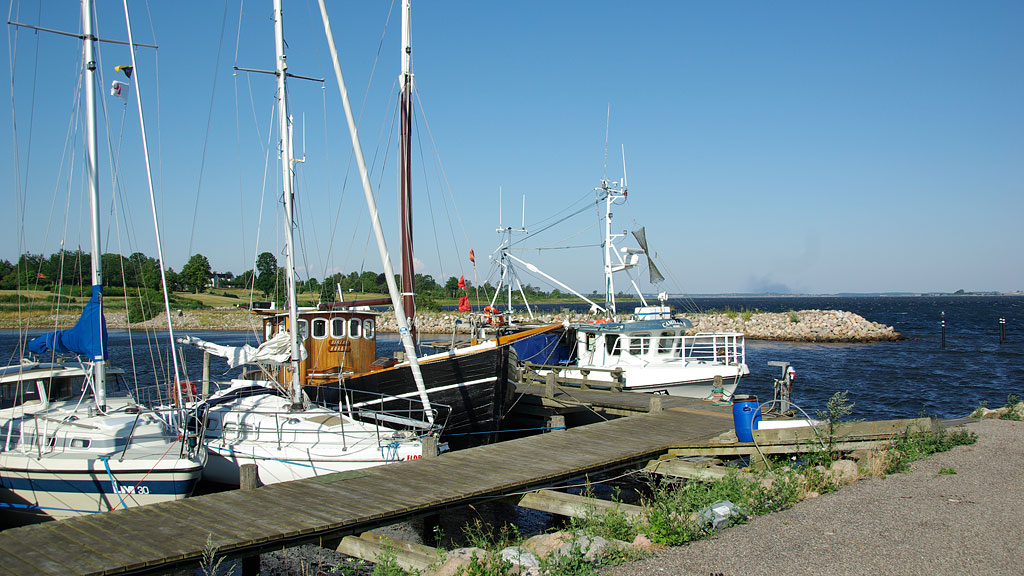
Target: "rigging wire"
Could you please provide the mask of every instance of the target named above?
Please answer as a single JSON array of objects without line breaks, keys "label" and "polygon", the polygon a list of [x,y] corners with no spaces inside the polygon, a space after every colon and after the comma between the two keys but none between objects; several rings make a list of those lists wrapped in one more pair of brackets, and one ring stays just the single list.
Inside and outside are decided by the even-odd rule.
[{"label": "rigging wire", "polygon": [[229,2],[225,1],[215,62],[213,69],[213,79],[208,116],[200,161],[200,165],[194,206],[193,219],[187,254],[192,255],[198,216],[199,202],[207,155],[207,150],[211,129],[219,68],[226,27]]}]

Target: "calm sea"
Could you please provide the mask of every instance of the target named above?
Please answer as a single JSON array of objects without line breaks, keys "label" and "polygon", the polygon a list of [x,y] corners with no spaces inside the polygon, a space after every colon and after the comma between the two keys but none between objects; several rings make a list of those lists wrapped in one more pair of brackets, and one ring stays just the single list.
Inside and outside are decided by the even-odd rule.
[{"label": "calm sea", "polygon": [[[767,365],[769,361],[789,361],[797,371],[792,401],[813,416],[836,391],[848,391],[850,401],[855,403],[853,417],[867,419],[908,418],[924,414],[941,417],[963,416],[983,402],[992,407],[1003,406],[1009,394],[1024,396],[1024,297],[1000,296],[916,297],[780,297],[696,298],[672,303],[677,311],[723,309],[780,312],[809,309],[838,309],[857,313],[870,320],[895,327],[908,340],[865,344],[817,344],[747,340],[747,361],[752,374],[740,383],[739,393],[753,394],[764,400],[772,398],[772,382],[782,370]],[[110,333],[111,359],[144,386],[157,380],[168,381],[167,332],[152,334],[115,330]],[[187,333],[226,345],[257,344],[256,335],[243,332],[191,331]],[[0,331],[0,360],[17,361],[17,336],[16,331]],[[189,379],[201,378],[201,353],[187,348],[184,352]],[[393,335],[379,334],[377,342],[383,357],[400,348]],[[213,377],[232,377],[224,362],[214,358],[212,365]],[[999,318],[1005,318],[1006,342],[1000,343]],[[945,349],[942,345],[941,317],[944,311],[946,323]]]}]

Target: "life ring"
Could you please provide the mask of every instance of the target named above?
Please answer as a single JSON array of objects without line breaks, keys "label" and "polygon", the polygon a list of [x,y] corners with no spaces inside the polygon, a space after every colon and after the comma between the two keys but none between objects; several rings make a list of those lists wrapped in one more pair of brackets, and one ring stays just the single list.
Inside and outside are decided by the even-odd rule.
[{"label": "life ring", "polygon": [[182,380],[178,382],[178,387],[176,388],[172,386],[172,396],[176,402],[181,396],[186,401],[194,400],[198,397],[196,384],[194,382]]},{"label": "life ring", "polygon": [[505,322],[500,310],[495,307],[490,306],[486,306],[483,311],[486,316],[485,317],[486,321],[491,325],[503,325]]}]

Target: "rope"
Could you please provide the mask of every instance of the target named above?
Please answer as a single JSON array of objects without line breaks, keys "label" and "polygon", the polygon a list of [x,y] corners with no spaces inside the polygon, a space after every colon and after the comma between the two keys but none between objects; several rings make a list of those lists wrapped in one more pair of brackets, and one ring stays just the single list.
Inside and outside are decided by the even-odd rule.
[{"label": "rope", "polygon": [[119,486],[116,480],[112,474],[111,470],[109,466],[108,457],[100,457],[100,459],[103,463],[109,478],[112,484],[112,487],[115,493],[118,497],[122,508],[127,508],[127,507],[121,495],[121,491],[119,490]]}]

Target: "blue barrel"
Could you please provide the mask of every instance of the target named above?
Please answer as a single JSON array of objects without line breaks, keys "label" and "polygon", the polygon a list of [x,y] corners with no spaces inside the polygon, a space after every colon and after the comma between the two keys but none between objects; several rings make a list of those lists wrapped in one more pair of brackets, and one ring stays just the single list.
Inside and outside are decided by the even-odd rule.
[{"label": "blue barrel", "polygon": [[737,437],[740,442],[753,442],[752,430],[757,429],[757,423],[761,421],[762,416],[758,400],[756,396],[749,396],[735,395],[733,398],[733,410],[734,424]]}]

